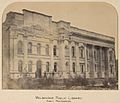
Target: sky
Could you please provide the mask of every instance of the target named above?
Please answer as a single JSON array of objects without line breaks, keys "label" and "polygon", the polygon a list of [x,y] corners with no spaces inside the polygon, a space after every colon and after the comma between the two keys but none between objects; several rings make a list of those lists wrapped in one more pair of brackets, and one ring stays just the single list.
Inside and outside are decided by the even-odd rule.
[{"label": "sky", "polygon": [[[10,11],[21,12],[22,14],[22,9],[26,9],[42,13],[47,15],[52,16],[52,20],[55,21],[63,20],[66,21],[71,22],[71,25],[81,29],[83,29],[95,32],[106,35],[113,37],[115,37],[115,41],[117,42],[117,34],[118,30],[117,26],[117,13],[115,9],[112,5],[105,3],[99,2],[98,4],[97,2],[91,3],[88,2],[84,3],[76,3],[72,2],[66,3],[68,2],[61,3],[49,2],[51,3],[39,2],[23,3],[18,2],[20,3],[15,3],[8,5],[4,11],[3,16],[3,21],[5,20],[6,14],[7,13]],[[114,46],[117,48],[117,44]],[[117,49],[116,51],[117,54]]]}]

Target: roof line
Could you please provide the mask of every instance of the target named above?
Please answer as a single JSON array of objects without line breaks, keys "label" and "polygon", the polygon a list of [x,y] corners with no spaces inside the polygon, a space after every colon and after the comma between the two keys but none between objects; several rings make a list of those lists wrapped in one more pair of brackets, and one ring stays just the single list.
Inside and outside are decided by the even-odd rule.
[{"label": "roof line", "polygon": [[7,13],[7,15],[11,13],[19,14],[20,15],[24,15],[22,13],[10,11],[10,12]]},{"label": "roof line", "polygon": [[92,33],[98,35],[105,36],[103,37],[108,37],[112,39],[116,39],[113,37],[104,35],[104,34],[99,33],[87,30],[78,28],[73,26],[70,26],[73,28],[84,31],[88,33]]},{"label": "roof line", "polygon": [[33,13],[38,14],[49,17],[53,17],[52,16],[46,15],[42,13],[37,12],[25,9],[21,10],[24,11],[25,11]]}]

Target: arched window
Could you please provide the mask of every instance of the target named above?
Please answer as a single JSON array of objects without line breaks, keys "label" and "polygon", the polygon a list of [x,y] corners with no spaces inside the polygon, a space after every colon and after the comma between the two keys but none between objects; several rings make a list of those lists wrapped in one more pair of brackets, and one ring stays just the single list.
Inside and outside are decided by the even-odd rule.
[{"label": "arched window", "polygon": [[73,73],[75,73],[75,65],[74,61],[72,66],[73,70]]},{"label": "arched window", "polygon": [[94,59],[97,60],[97,53],[95,49],[94,52]]},{"label": "arched window", "polygon": [[80,58],[84,58],[84,47],[82,46],[79,48]]},{"label": "arched window", "polygon": [[104,49],[102,49],[102,60],[103,60],[107,59],[105,58],[106,56],[105,55],[106,53]]},{"label": "arched window", "polygon": [[18,71],[21,72],[22,72],[23,68],[23,64],[22,60],[19,60],[18,63]]},{"label": "arched window", "polygon": [[90,59],[90,48],[88,46],[86,50],[87,59]]},{"label": "arched window", "polygon": [[23,45],[22,41],[18,41],[18,54],[22,54],[23,52]]},{"label": "arched window", "polygon": [[111,50],[109,53],[110,57],[109,55],[110,59],[111,62],[113,59],[113,52]]},{"label": "arched window", "polygon": [[39,61],[41,60],[37,61],[37,66],[36,64],[37,68],[37,69],[41,69],[41,61]]},{"label": "arched window", "polygon": [[49,55],[49,46],[50,45],[46,44],[46,55]]},{"label": "arched window", "polygon": [[112,75],[113,71],[113,65],[110,65],[110,72]]},{"label": "arched window", "polygon": [[37,45],[37,54],[40,55],[41,53],[41,44],[39,42]]},{"label": "arched window", "polygon": [[28,72],[32,72],[32,61],[29,61],[28,64]]},{"label": "arched window", "polygon": [[90,68],[90,63],[88,61],[87,66],[87,72],[89,72]]},{"label": "arched window", "polygon": [[80,63],[80,67],[81,73],[84,73],[84,64],[82,63]]},{"label": "arched window", "polygon": [[67,61],[66,63],[65,66],[66,64],[66,69],[69,69],[69,63]]},{"label": "arched window", "polygon": [[95,72],[97,72],[97,64],[95,64]]},{"label": "arched window", "polygon": [[65,49],[65,56],[69,56],[69,48],[66,44]]},{"label": "arched window", "polygon": [[98,48],[95,48],[94,51],[94,59],[97,61],[99,57],[99,52],[100,52]]},{"label": "arched window", "polygon": [[28,53],[32,53],[32,43],[30,41],[28,44]]},{"label": "arched window", "polygon": [[46,62],[46,72],[49,72],[49,62]]},{"label": "arched window", "polygon": [[75,57],[75,48],[76,47],[72,46],[72,57]]},{"label": "arched window", "polygon": [[36,65],[37,71],[36,69],[35,76],[36,78],[40,78],[42,74],[42,64],[40,60],[38,61],[37,61]]},{"label": "arched window", "polygon": [[57,54],[57,49],[56,45],[54,45],[53,50],[53,55],[56,56]]},{"label": "arched window", "polygon": [[55,61],[54,66],[54,72],[57,72],[57,63]]}]

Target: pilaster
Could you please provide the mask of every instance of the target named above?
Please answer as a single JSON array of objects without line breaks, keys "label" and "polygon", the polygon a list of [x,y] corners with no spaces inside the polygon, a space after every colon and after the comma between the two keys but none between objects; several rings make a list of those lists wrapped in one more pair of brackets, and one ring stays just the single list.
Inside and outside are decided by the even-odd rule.
[{"label": "pilaster", "polygon": [[66,75],[67,70],[65,68],[65,49],[64,40],[61,40],[60,44],[61,50],[60,48],[61,53],[60,51],[61,57],[60,55],[61,60],[60,58],[61,62],[61,68],[63,72],[63,77],[66,78],[67,74]]},{"label": "pilaster", "polygon": [[53,41],[51,41],[50,46],[50,57],[51,55],[50,64],[51,64],[50,67],[50,72],[53,72],[54,69],[53,64],[54,66],[53,54]]},{"label": "pilaster", "polygon": [[70,41],[69,50],[69,54],[70,60],[69,58],[70,66],[70,74],[71,76],[73,71],[72,68],[72,48],[71,43]]},{"label": "pilaster", "polygon": [[28,43],[27,42],[27,37],[23,37],[23,43],[24,47],[23,45],[24,49],[23,47],[24,58],[23,65],[23,69],[28,70],[28,53],[27,49],[28,51],[27,46]]},{"label": "pilaster", "polygon": [[102,47],[100,47],[99,50],[99,76],[100,78],[104,78],[104,68],[102,68]]},{"label": "pilaster", "polygon": [[76,42],[75,49],[76,61],[76,66],[75,70],[76,68],[76,73],[79,74],[80,74],[80,70],[79,67],[80,69],[79,64],[79,48],[77,43]]}]

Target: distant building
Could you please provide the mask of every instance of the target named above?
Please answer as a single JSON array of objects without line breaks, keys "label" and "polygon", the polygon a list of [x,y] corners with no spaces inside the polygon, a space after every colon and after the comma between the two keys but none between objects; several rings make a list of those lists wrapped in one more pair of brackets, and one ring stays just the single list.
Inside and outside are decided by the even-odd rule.
[{"label": "distant building", "polygon": [[3,24],[3,79],[7,77],[8,76],[13,79],[17,79],[21,77],[25,72],[27,76],[31,76],[33,78],[40,78],[46,76],[46,77],[61,78],[66,78],[78,76],[89,78],[116,78],[115,59],[115,39],[112,37],[107,36],[100,34],[77,28],[70,25],[70,22],[62,21],[57,21],[59,22],[52,21],[52,16],[50,16],[35,12],[23,9],[23,13],[11,12],[8,13],[5,21]]}]

